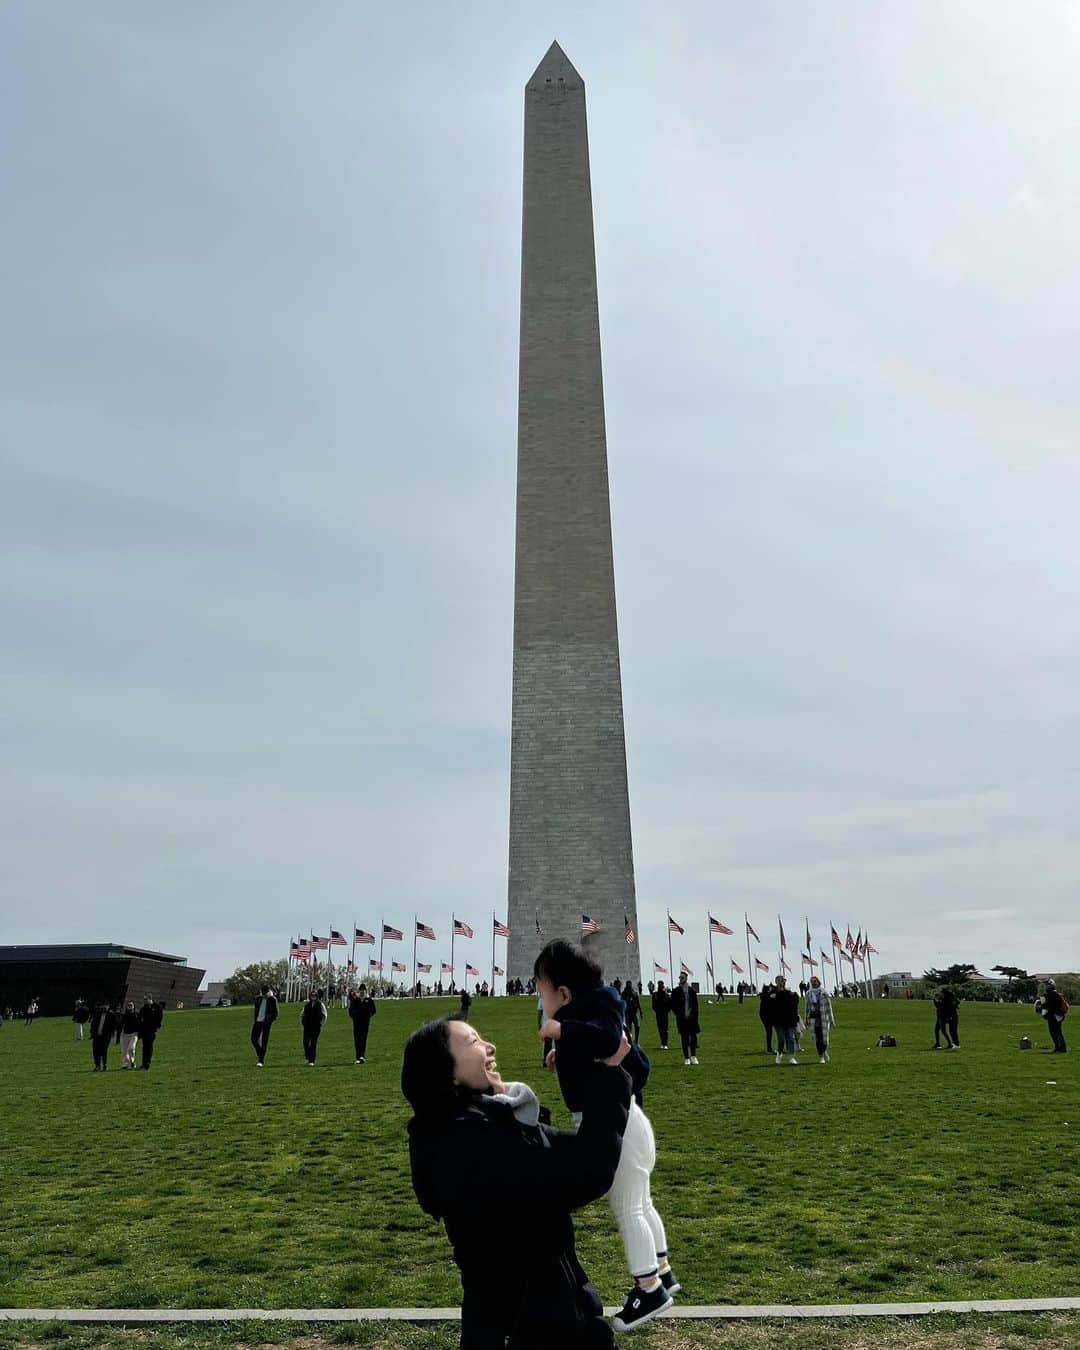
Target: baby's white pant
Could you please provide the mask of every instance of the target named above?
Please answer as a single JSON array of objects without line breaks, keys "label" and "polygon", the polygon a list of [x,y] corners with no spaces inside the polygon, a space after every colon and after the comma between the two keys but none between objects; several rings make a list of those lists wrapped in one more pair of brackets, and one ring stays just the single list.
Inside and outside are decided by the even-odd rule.
[{"label": "baby's white pant", "polygon": [[619,1228],[626,1252],[630,1273],[635,1278],[654,1274],[658,1268],[658,1254],[667,1252],[667,1243],[663,1223],[651,1200],[650,1177],[655,1164],[655,1140],[650,1121],[635,1101],[631,1101],[619,1164],[608,1197],[612,1212]]}]

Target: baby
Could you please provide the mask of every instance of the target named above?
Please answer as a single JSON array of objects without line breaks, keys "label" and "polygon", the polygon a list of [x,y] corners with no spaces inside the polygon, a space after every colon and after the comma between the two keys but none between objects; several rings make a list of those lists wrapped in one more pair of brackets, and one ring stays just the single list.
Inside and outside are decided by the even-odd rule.
[{"label": "baby", "polygon": [[[555,940],[544,946],[534,965],[536,984],[546,1018],[538,1035],[555,1043],[554,1063],[563,1097],[576,1122],[580,1120],[588,1074],[595,1072],[595,1062],[611,1056],[622,1042],[625,1008],[617,992],[603,983],[601,967],[582,948],[563,940]],[[667,1259],[667,1243],[663,1223],[650,1198],[650,1178],[655,1162],[655,1142],[650,1122],[641,1107],[641,1096],[649,1070],[648,1060],[635,1045],[621,1065],[629,1073],[634,1090],[618,1168],[608,1198],[623,1240],[633,1285],[613,1323],[617,1331],[627,1331],[644,1324],[673,1304],[672,1295],[681,1288]]]}]

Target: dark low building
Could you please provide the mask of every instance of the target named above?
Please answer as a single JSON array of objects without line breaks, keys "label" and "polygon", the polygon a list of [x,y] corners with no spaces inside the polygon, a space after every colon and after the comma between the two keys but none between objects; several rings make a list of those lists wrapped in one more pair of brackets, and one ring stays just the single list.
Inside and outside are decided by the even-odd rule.
[{"label": "dark low building", "polygon": [[0,1005],[21,1011],[32,998],[38,1000],[40,1015],[70,1015],[79,996],[92,1005],[102,997],[112,1005],[129,998],[139,1003],[148,995],[169,1008],[198,1006],[198,990],[206,971],[188,966],[186,958],[118,944],[81,944],[73,945],[12,946],[0,947]]}]

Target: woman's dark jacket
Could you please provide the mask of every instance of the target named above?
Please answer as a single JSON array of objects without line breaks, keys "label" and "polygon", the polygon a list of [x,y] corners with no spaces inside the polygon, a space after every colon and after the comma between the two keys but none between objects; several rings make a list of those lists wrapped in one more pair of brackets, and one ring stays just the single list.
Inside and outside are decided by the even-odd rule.
[{"label": "woman's dark jacket", "polygon": [[759,996],[758,1014],[763,1025],[767,1028],[775,1026],[774,1017],[773,1001],[774,989],[770,984],[769,986],[762,986]]},{"label": "woman's dark jacket", "polygon": [[651,997],[652,1008],[655,1014],[665,1016],[670,1013],[671,1005],[671,998],[670,991],[666,988],[662,990],[658,988]]},{"label": "woman's dark jacket", "polygon": [[797,991],[785,988],[774,990],[772,1001],[772,1013],[773,1025],[786,1030],[797,1026],[799,1019],[799,997]]},{"label": "woman's dark jacket", "polygon": [[[571,1212],[610,1190],[618,1163],[630,1098],[630,1081],[622,1069],[597,1064],[591,1077],[580,1127],[576,1133],[520,1125],[507,1105],[478,1093],[464,1095],[440,1118],[411,1121],[408,1128],[413,1187],[423,1210],[444,1222],[463,1285],[461,1350],[501,1350],[508,1343],[515,1350],[567,1350],[582,1343],[602,1347],[614,1344],[597,1294],[580,1265],[575,1250]],[[495,1194],[507,1222],[492,1223],[490,1199]]]}]

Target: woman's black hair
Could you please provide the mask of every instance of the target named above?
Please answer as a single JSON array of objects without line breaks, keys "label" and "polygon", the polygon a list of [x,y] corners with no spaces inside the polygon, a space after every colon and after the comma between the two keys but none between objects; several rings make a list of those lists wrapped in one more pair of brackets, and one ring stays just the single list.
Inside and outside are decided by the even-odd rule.
[{"label": "woman's black hair", "polygon": [[555,987],[566,986],[573,995],[592,988],[603,981],[602,969],[598,962],[581,947],[563,939],[555,939],[545,945],[536,959],[534,966],[534,977],[545,979]]},{"label": "woman's black hair", "polygon": [[449,1023],[465,1020],[460,1012],[454,1012],[423,1025],[410,1036],[405,1044],[401,1074],[401,1089],[418,1120],[448,1114],[460,1102],[462,1094],[454,1081],[454,1062],[449,1042]]}]

